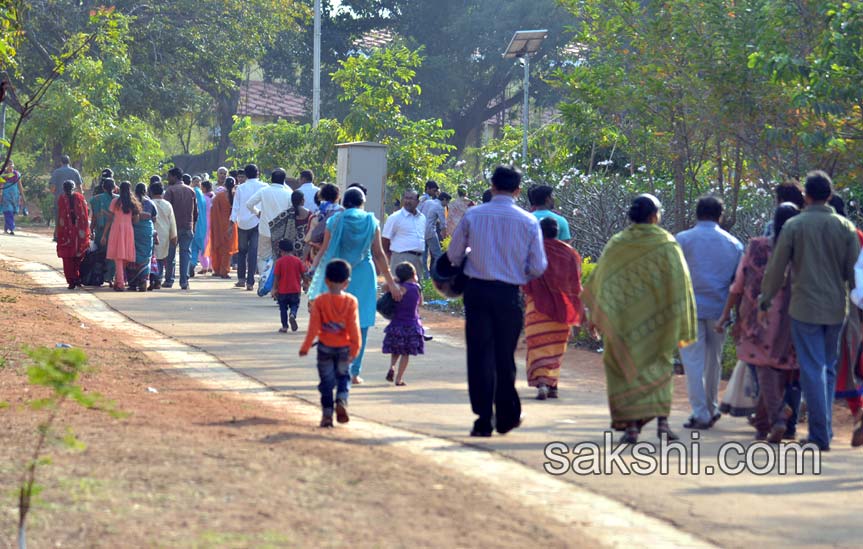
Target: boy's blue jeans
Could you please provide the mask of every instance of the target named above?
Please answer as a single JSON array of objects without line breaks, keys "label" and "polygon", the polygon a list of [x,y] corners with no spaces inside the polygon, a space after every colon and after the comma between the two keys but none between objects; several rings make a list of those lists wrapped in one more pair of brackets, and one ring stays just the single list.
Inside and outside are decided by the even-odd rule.
[{"label": "boy's blue jeans", "polygon": [[341,400],[347,404],[351,381],[349,357],[349,347],[331,347],[324,345],[319,342],[317,346],[317,364],[320,381],[318,388],[321,395],[321,403],[324,415],[332,416],[334,408],[333,388],[336,388],[336,399]]},{"label": "boy's blue jeans", "polygon": [[281,324],[282,328],[288,328],[288,309],[290,309],[290,313],[295,317],[297,316],[300,303],[300,293],[288,294],[282,294],[277,294],[277,299],[280,311]]}]

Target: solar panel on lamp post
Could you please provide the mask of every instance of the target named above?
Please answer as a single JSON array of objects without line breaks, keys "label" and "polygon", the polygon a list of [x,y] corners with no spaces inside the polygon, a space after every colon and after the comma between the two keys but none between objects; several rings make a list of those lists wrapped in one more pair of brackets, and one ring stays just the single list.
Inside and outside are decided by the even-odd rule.
[{"label": "solar panel on lamp post", "polygon": [[518,58],[522,60],[524,68],[524,80],[523,85],[524,93],[523,116],[523,165],[527,166],[528,158],[529,101],[529,76],[530,56],[536,54],[542,43],[547,37],[548,31],[544,29],[540,30],[526,30],[516,31],[503,55],[506,59]]}]

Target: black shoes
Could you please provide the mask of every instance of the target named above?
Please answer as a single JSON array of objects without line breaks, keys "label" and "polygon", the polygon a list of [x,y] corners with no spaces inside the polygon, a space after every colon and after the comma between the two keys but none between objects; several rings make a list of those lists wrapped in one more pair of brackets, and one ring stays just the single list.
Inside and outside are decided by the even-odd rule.
[{"label": "black shoes", "polygon": [[498,433],[502,435],[507,433],[521,426],[524,418],[524,414],[521,414],[517,420],[513,423],[504,426],[498,425],[497,428]]},{"label": "black shoes", "polygon": [[347,404],[341,399],[337,399],[336,404],[336,415],[338,423],[348,423],[350,419],[348,413],[347,408]]}]

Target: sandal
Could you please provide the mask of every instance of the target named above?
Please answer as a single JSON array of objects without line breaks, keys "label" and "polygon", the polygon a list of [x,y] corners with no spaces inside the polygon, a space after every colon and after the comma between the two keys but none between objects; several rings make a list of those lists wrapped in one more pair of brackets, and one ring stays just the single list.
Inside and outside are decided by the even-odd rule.
[{"label": "sandal", "polygon": [[386,376],[386,381],[391,382],[393,382],[395,374],[395,372],[394,368],[390,368]]},{"label": "sandal", "polygon": [[395,386],[405,386],[407,385],[404,381],[400,381],[395,383]]},{"label": "sandal", "polygon": [[679,436],[672,431],[668,423],[668,419],[664,417],[659,417],[661,418],[657,418],[657,436],[661,441],[663,433],[665,434],[668,442],[673,441],[679,440]]},{"label": "sandal", "polygon": [[863,416],[854,423],[854,430],[852,435],[851,446],[854,447],[858,447],[863,446]]},{"label": "sandal", "polygon": [[620,444],[633,444],[637,443],[640,430],[637,425],[630,425],[626,427],[625,433],[620,440]]}]

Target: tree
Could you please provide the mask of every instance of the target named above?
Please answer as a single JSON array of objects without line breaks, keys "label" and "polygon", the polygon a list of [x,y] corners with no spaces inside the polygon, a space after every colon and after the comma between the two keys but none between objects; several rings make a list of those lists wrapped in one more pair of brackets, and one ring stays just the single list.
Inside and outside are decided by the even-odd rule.
[{"label": "tree", "polygon": [[269,170],[281,167],[291,172],[297,173],[304,169],[311,169],[320,181],[334,181],[336,174],[336,144],[340,142],[342,131],[340,124],[336,120],[326,119],[321,120],[317,128],[312,128],[310,124],[298,124],[283,120],[269,124],[254,124],[248,116],[237,119],[231,134],[233,148],[230,159],[234,165],[242,166],[254,162],[264,170]]},{"label": "tree", "polygon": [[692,215],[685,207],[700,193],[711,191],[724,195],[729,203],[727,224],[733,226],[743,184],[767,185],[771,181],[795,174],[804,154],[799,140],[800,118],[789,103],[789,94],[761,71],[751,69],[749,59],[759,38],[769,32],[771,19],[765,9],[766,0],[726,0],[715,2],[608,0],[564,0],[578,20],[575,39],[580,49],[580,63],[556,72],[557,80],[570,97],[562,109],[570,122],[594,127],[593,134],[612,136],[627,153],[631,169],[640,164],[646,166],[649,174],[659,177],[669,173],[674,182],[672,214],[676,220],[675,229],[684,229]]},{"label": "tree", "polygon": [[[89,19],[92,30],[88,33],[74,33],[61,44],[59,54],[51,55],[32,36],[32,32],[23,33],[30,43],[41,47],[51,61],[50,68],[46,74],[35,69],[26,72],[22,70],[24,65],[19,57],[14,78],[4,77],[5,99],[19,115],[8,143],[5,159],[2,165],[4,170],[10,159],[24,121],[31,117],[42,104],[54,84],[58,82],[70,66],[84,55],[93,47],[109,50],[119,44],[121,32],[126,23],[125,19],[110,8],[101,8],[90,13]],[[22,21],[22,29],[28,29]]]},{"label": "tree", "polygon": [[817,157],[819,166],[832,174],[844,175],[853,181],[863,175],[860,159],[863,141],[863,90],[860,86],[863,76],[863,5],[859,2],[842,2],[823,0],[801,3],[766,0],[762,9],[767,23],[765,32],[759,35],[758,50],[750,55],[750,67],[764,72],[784,88],[796,122],[794,136],[810,153],[801,157]]},{"label": "tree", "polygon": [[424,62],[420,50],[412,51],[402,45],[378,50],[368,56],[357,55],[340,62],[341,68],[331,75],[333,80],[343,90],[339,100],[349,105],[350,110],[342,125],[344,140],[359,141],[375,141],[388,145],[388,177],[390,184],[401,190],[432,176],[447,159],[448,154],[454,147],[446,142],[453,132],[445,128],[440,118],[413,120],[404,113],[422,92],[420,86],[414,83],[417,68]]},{"label": "tree", "polygon": [[[307,20],[309,11],[296,0],[184,0],[170,1],[162,0],[144,5],[136,15],[136,24],[133,29],[133,39],[136,46],[133,55],[134,65],[148,69],[135,73],[136,86],[141,85],[146,93],[128,97],[140,109],[160,113],[175,106],[173,114],[178,116],[188,112],[195,99],[189,88],[197,88],[207,95],[215,110],[220,133],[214,161],[220,164],[225,160],[239,100],[239,89],[247,70],[252,69],[268,47],[285,35],[297,31],[299,23]],[[133,0],[126,0],[121,4],[132,11]],[[171,102],[177,98],[183,99],[180,103]]]},{"label": "tree", "polygon": [[[427,92],[405,111],[410,117],[424,119],[441,118],[445,127],[455,129],[451,141],[461,152],[469,145],[478,144],[479,133],[484,122],[520,103],[522,73],[512,60],[504,60],[501,55],[515,30],[527,28],[548,28],[549,37],[532,63],[531,96],[540,104],[553,105],[560,96],[543,82],[543,76],[568,58],[565,49],[569,36],[565,28],[576,20],[554,0],[538,0],[531,2],[488,0],[342,0],[340,9],[329,8],[325,2],[322,23],[322,61],[324,75],[335,70],[339,60],[360,50],[367,54],[372,52],[361,40],[370,31],[391,31],[396,37],[396,42],[412,49],[423,48],[424,63],[416,69],[416,81]],[[307,29],[303,36],[277,43],[261,61],[269,77],[283,79],[296,86],[307,96],[311,97],[311,29]],[[322,80],[323,111],[326,115],[340,117],[345,114],[344,105],[338,103],[338,87]]]}]

